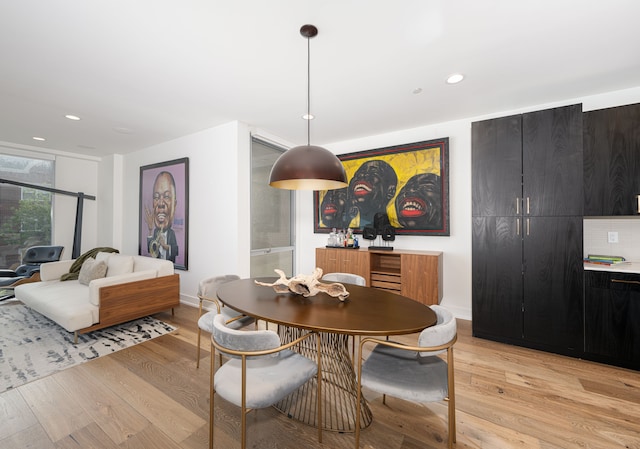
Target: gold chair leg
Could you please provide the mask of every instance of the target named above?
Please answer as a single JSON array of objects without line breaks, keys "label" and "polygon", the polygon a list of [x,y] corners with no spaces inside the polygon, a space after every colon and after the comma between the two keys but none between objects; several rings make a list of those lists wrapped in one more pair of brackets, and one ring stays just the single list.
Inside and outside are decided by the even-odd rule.
[{"label": "gold chair leg", "polygon": [[[214,398],[215,394],[214,385],[214,379],[215,359],[214,354],[211,355],[210,370],[210,413],[209,444],[209,449],[213,449],[214,435]],[[214,350],[213,346],[211,350]]]},{"label": "gold chair leg", "polygon": [[241,414],[242,412],[241,421],[241,449],[246,449],[246,417],[247,413],[246,402],[246,355],[242,355],[242,364],[241,383],[242,381],[241,389]]},{"label": "gold chair leg", "polygon": [[322,356],[321,338],[319,332],[316,336],[317,340],[316,344],[317,358],[317,397],[316,401],[317,403],[318,439],[319,443],[322,443],[322,384],[323,380],[322,371]]},{"label": "gold chair leg", "polygon": [[201,340],[201,330],[198,326],[197,339],[197,353],[196,364],[196,368],[199,368],[200,360],[200,354],[201,350],[200,346]]},{"label": "gold chair leg", "polygon": [[[201,330],[198,324],[197,339],[197,351],[196,364],[196,368],[199,368],[200,360],[200,354],[201,350],[200,346],[201,342]],[[203,301],[204,300],[200,299],[199,310],[198,318],[202,317],[202,307]]]},{"label": "gold chair leg", "polygon": [[357,374],[356,385],[357,390],[356,401],[356,410],[355,433],[355,448],[357,449],[360,447],[359,442],[360,437],[361,417],[361,411],[362,389],[361,385],[362,373],[362,351],[363,347],[360,343],[359,349],[357,369],[356,376]]},{"label": "gold chair leg", "polygon": [[447,351],[448,379],[448,411],[449,449],[452,449],[453,444],[457,442],[456,432],[457,433],[456,427],[455,408],[455,390],[454,367],[453,348],[451,345]]}]

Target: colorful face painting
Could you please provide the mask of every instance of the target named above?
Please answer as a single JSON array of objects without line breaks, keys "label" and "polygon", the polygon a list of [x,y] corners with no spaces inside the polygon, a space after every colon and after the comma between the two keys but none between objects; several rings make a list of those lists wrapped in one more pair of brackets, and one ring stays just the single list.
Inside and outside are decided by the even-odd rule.
[{"label": "colorful face painting", "polygon": [[339,156],[343,163],[349,180],[349,186],[341,189],[316,192],[314,200],[314,232],[330,232],[332,228],[341,229],[351,228],[361,233],[364,227],[372,226],[375,214],[386,213],[398,235],[449,235],[448,172],[448,138],[434,140],[348,154]]}]

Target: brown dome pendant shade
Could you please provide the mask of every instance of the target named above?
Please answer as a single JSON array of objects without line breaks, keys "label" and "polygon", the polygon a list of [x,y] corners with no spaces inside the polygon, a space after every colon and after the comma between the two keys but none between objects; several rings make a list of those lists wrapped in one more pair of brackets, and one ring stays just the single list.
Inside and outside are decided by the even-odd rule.
[{"label": "brown dome pendant shade", "polygon": [[[310,118],[307,122],[307,145],[297,146],[286,151],[277,159],[272,168],[269,179],[269,185],[276,188],[292,190],[328,190],[342,188],[348,186],[346,173],[343,165],[336,155],[323,147],[310,145]],[[309,74],[310,58],[309,39],[317,35],[318,29],[312,25],[303,25],[300,30],[300,34],[307,39],[308,52],[307,95],[307,115],[310,116],[310,89]]]}]

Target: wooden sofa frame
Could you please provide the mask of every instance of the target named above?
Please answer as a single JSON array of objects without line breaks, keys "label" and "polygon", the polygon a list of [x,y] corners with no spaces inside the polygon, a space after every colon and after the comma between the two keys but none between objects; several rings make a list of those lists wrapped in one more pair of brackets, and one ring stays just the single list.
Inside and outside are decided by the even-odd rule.
[{"label": "wooden sofa frame", "polygon": [[92,326],[74,331],[74,338],[77,344],[77,335],[123,323],[169,309],[173,309],[179,305],[180,277],[178,273],[139,281],[130,282],[109,286],[101,287],[99,291],[100,300],[99,313],[100,321]]}]

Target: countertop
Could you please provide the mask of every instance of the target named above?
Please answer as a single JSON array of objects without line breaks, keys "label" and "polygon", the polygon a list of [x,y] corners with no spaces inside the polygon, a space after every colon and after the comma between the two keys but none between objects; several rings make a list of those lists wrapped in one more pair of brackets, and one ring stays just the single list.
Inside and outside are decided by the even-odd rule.
[{"label": "countertop", "polygon": [[640,261],[626,261],[619,263],[610,265],[587,263],[586,261],[584,264],[584,270],[599,271],[617,272],[626,273],[636,273],[640,274]]}]

